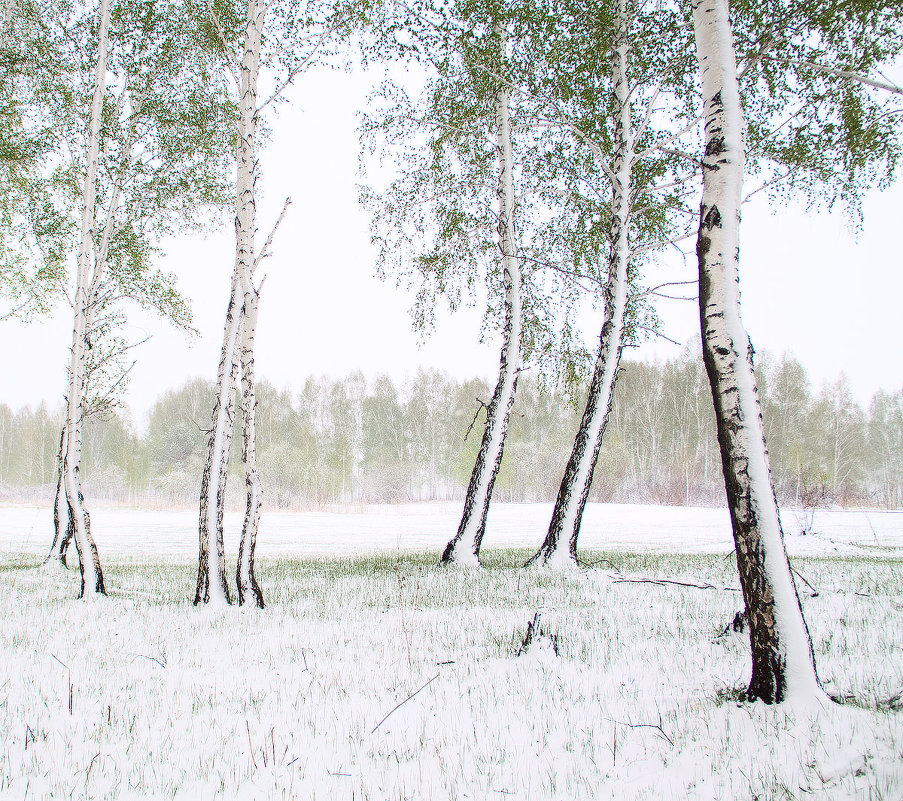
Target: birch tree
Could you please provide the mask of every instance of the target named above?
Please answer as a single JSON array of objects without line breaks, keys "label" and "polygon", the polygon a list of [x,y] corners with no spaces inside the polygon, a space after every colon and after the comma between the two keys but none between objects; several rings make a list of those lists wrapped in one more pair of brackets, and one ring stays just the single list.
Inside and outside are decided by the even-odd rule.
[{"label": "birch tree", "polygon": [[[463,514],[456,534],[444,549],[440,563],[477,564],[493,487],[502,459],[506,434],[522,359],[523,314],[522,303],[522,280],[515,225],[514,152],[510,107],[510,89],[504,82],[494,90],[496,145],[498,164],[498,190],[497,232],[504,290],[504,327],[498,380],[491,400],[487,407],[484,433],[465,497]],[[499,51],[498,63],[503,64],[507,44],[503,25],[496,23],[494,33]]]},{"label": "birch tree", "polygon": [[[52,123],[57,165],[50,179],[62,204],[78,209],[79,231],[75,284],[72,296],[73,326],[66,394],[66,413],[60,448],[60,482],[54,510],[56,529],[52,554],[65,554],[69,538],[62,533],[65,519],[78,551],[82,578],[81,596],[105,593],[102,572],[80,484],[81,431],[86,415],[111,406],[128,375],[122,359],[130,347],[120,332],[126,317],[121,304],[128,300],[155,311],[182,327],[190,328],[190,312],[175,287],[174,277],[151,266],[162,236],[184,226],[202,224],[208,210],[222,203],[227,195],[223,182],[226,122],[232,115],[219,83],[209,77],[210,56],[203,31],[183,23],[164,5],[112,8],[112,0],[102,0],[95,15],[76,9],[39,26],[28,77],[34,89],[33,113]],[[20,10],[23,15],[41,15],[42,8],[27,6]]]},{"label": "birch tree", "polygon": [[[348,8],[317,9],[288,2],[278,3],[250,0],[241,8],[230,8],[226,3],[209,5],[209,16],[218,35],[237,96],[239,110],[236,130],[235,214],[236,252],[216,384],[200,497],[198,573],[194,603],[231,604],[231,596],[226,576],[223,537],[223,514],[229,455],[234,426],[236,395],[240,385],[242,421],[242,459],[245,473],[246,508],[236,573],[239,604],[253,602],[263,608],[263,595],[254,573],[254,557],[262,500],[260,480],[256,464],[256,407],[254,353],[261,282],[255,284],[255,271],[268,253],[274,235],[289,205],[288,199],[265,244],[257,251],[255,241],[257,226],[257,183],[259,176],[259,126],[264,108],[280,99],[293,78],[321,53],[348,22]],[[259,83],[262,66],[271,68],[277,86],[270,98],[259,98]]]},{"label": "birch tree", "polygon": [[411,42],[399,47],[427,73],[427,85],[419,100],[411,100],[398,85],[382,88],[383,114],[371,114],[365,132],[376,149],[396,157],[399,175],[386,190],[370,188],[363,194],[374,215],[374,240],[380,251],[378,270],[383,275],[394,271],[400,283],[417,288],[413,317],[414,326],[427,334],[434,325],[437,305],[444,300],[453,312],[461,303],[485,302],[484,334],[497,326],[502,333],[499,376],[491,399],[479,402],[485,413],[483,434],[472,471],[459,528],[442,555],[442,562],[477,564],[493,487],[504,454],[504,443],[519,372],[532,366],[552,384],[566,375],[572,382],[585,371],[586,350],[569,314],[585,289],[574,267],[599,225],[573,226],[585,210],[559,201],[576,181],[574,165],[569,176],[552,163],[558,142],[548,142],[545,102],[530,86],[536,53],[541,53],[542,24],[531,22],[536,5],[528,1],[502,7],[419,3],[398,9],[400,33],[390,27],[390,39]]},{"label": "birch tree", "polygon": [[[741,321],[739,294],[739,218],[748,149],[769,158],[784,186],[837,187],[837,195],[854,205],[865,182],[883,171],[885,181],[891,178],[900,144],[893,125],[900,110],[878,108],[865,87],[897,94],[899,88],[868,76],[899,42],[899,7],[882,2],[869,9],[846,9],[801,3],[763,9],[740,5],[755,36],[743,72],[767,81],[765,89],[748,95],[756,124],[749,126],[748,142],[727,0],[704,0],[692,6],[704,110],[705,152],[703,163],[704,184],[697,246],[703,355],[712,391],[740,579],[749,620],[753,669],[747,697],[773,703],[792,697],[823,695],[815,670],[813,648],[786,554],[765,441],[753,367],[753,348]],[[801,107],[775,121],[768,113],[781,104],[791,86]],[[837,66],[831,59],[854,59],[855,68]],[[824,77],[849,83],[825,90]]]},{"label": "birch tree", "polygon": [[[564,471],[546,538],[529,563],[560,568],[576,566],[577,537],[613,402],[615,383],[624,346],[636,342],[637,327],[642,325],[641,299],[656,293],[641,291],[640,262],[677,235],[669,227],[679,228],[679,221],[669,220],[675,210],[682,210],[689,172],[673,159],[667,148],[684,131],[660,133],[653,122],[662,98],[668,97],[673,106],[687,101],[686,70],[681,29],[670,10],[659,7],[646,16],[633,2],[619,0],[608,26],[576,16],[577,24],[571,27],[584,33],[564,39],[578,61],[589,62],[600,72],[609,65],[609,75],[581,75],[580,69],[557,70],[561,84],[550,82],[552,89],[562,85],[567,91],[552,112],[552,122],[572,134],[578,147],[589,149],[612,193],[604,215],[610,222],[602,247],[608,247],[603,289],[605,315],[586,403],[571,454]],[[569,98],[585,101],[588,93],[614,121],[609,130],[608,120],[592,121],[591,112]],[[595,50],[605,54],[595,62],[585,56]]]},{"label": "birch tree", "polygon": [[81,597],[97,593],[106,594],[98,552],[90,530],[90,518],[84,506],[79,474],[81,420],[87,355],[91,277],[92,236],[95,222],[95,205],[97,186],[97,167],[100,145],[101,118],[107,68],[107,54],[110,18],[110,0],[101,0],[94,90],[87,139],[77,273],[74,297],[74,316],[65,427],[61,442],[61,478],[81,571]]},{"label": "birch tree", "polygon": [[727,0],[702,0],[694,4],[693,11],[705,121],[704,184],[697,249],[699,261],[700,313],[704,359],[711,386],[741,584],[749,622],[753,669],[747,697],[777,703],[790,696],[821,696],[822,692],[815,671],[813,648],[783,543],[783,534],[771,478],[753,368],[752,347],[741,321],[739,295],[739,227],[745,159],[744,124]]}]

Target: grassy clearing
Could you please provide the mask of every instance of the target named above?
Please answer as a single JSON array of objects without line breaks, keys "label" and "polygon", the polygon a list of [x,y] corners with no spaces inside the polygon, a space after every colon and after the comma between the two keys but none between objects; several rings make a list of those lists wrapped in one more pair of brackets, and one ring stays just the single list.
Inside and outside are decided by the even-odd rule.
[{"label": "grassy clearing", "polygon": [[[903,563],[862,559],[797,559],[794,566],[820,594],[803,598],[821,675],[829,691],[849,702],[823,711],[736,703],[749,671],[745,634],[718,635],[740,606],[734,564],[725,557],[618,553],[583,554],[596,567],[573,576],[519,570],[529,552],[510,550],[485,553],[486,571],[439,570],[434,553],[401,553],[366,557],[265,561],[258,566],[268,608],[213,610],[191,608],[195,566],[173,561],[150,565],[124,559],[105,566],[112,597],[88,604],[74,600],[78,571],[44,573],[26,558],[4,557],[0,577],[0,799],[43,798],[525,799],[668,798],[770,799],[903,797],[903,713],[893,700],[903,688]],[[560,641],[557,657],[543,642],[516,657],[528,622],[537,610]],[[623,580],[679,581],[717,589]]]}]

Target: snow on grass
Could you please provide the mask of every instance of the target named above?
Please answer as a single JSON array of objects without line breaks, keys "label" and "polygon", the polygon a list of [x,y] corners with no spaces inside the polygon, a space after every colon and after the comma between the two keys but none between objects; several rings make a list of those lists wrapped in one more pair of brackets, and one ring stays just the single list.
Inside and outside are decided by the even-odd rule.
[{"label": "snow on grass", "polygon": [[[467,799],[900,799],[903,795],[903,594],[899,560],[858,557],[796,559],[793,564],[820,593],[803,601],[822,677],[830,691],[849,702],[823,709],[739,703],[750,670],[746,634],[719,634],[739,607],[733,558],[718,554],[609,551],[583,554],[596,568],[565,575],[519,568],[533,550],[486,550],[484,571],[436,568],[439,552],[387,548],[397,530],[429,527],[429,516],[413,512],[396,516],[381,512],[363,516],[387,545],[380,554],[261,558],[257,566],[268,608],[201,609],[190,606],[197,562],[171,547],[165,559],[110,544],[117,537],[96,528],[111,596],[90,604],[75,600],[78,572],[36,570],[42,549],[3,547],[0,572],[0,799]],[[539,610],[543,628],[558,634],[558,656],[543,638],[518,657],[527,624]],[[118,537],[125,543],[164,524],[150,515]],[[711,585],[709,589],[639,579]]]},{"label": "snow on grass", "polygon": [[[267,512],[262,517],[256,552],[259,558],[291,556],[328,556],[406,550],[443,549],[458,527],[461,511],[460,502],[357,507],[351,510],[297,513]],[[591,503],[586,507],[577,549],[727,554],[733,551],[729,514],[726,509],[603,504]],[[154,511],[91,507],[91,522],[103,565],[109,556],[143,560],[197,560],[198,547],[198,514],[191,511]],[[789,555],[867,555],[903,558],[903,512],[815,510],[812,524],[813,534],[799,535],[807,515],[800,511],[784,510],[782,519]],[[483,547],[537,549],[545,537],[553,504],[495,504],[490,507]],[[52,509],[44,507],[0,503],[0,549],[44,556],[52,539]],[[227,557],[233,560],[237,555],[243,513],[226,513],[224,522]]]}]

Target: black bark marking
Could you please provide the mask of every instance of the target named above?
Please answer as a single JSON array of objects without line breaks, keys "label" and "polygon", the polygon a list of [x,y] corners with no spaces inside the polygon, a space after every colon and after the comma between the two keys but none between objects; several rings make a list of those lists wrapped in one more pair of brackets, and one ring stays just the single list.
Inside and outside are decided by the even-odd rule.
[{"label": "black bark marking", "polygon": [[705,157],[719,156],[727,151],[724,135],[711,137],[707,143],[705,150]]},{"label": "black bark marking", "polygon": [[[722,228],[722,217],[717,205],[713,205],[702,217],[702,225],[707,229]],[[711,247],[711,239],[708,242],[708,247]]]}]

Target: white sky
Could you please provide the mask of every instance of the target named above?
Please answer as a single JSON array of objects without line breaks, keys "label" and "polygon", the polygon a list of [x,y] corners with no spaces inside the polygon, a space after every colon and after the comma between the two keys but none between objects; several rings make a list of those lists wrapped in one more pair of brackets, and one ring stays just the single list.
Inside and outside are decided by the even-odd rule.
[{"label": "white sky", "polygon": [[[440,317],[436,333],[422,349],[408,322],[409,296],[374,277],[367,217],[357,203],[358,109],[364,106],[368,81],[345,73],[318,71],[305,75],[292,92],[293,105],[282,107],[272,125],[275,134],[262,156],[264,197],[259,206],[259,242],[264,240],[287,194],[294,200],[274,243],[274,255],[260,268],[268,275],[262,295],[257,352],[258,376],[298,391],[309,374],[341,376],[357,368],[371,376],[382,371],[402,380],[420,366],[441,368],[458,377],[495,377],[499,343],[479,344],[480,316],[471,309]],[[741,235],[741,280],[744,320],[757,350],[790,351],[806,366],[815,389],[845,371],[861,404],[877,390],[903,388],[903,362],[899,348],[903,270],[899,231],[903,187],[899,185],[884,193],[873,192],[865,202],[865,228],[855,238],[841,213],[806,214],[802,207],[771,210],[762,195],[746,207]],[[153,339],[139,349],[127,399],[139,429],[156,396],[194,376],[215,377],[233,260],[232,225],[207,237],[180,238],[168,244],[164,267],[178,274],[182,290],[191,300],[201,338],[190,341],[146,315],[134,314],[131,334],[153,333]],[[28,325],[0,323],[0,402],[16,408],[45,400],[53,406],[63,397],[71,320],[63,304],[52,321]],[[683,342],[698,333],[698,313],[694,303],[660,302],[668,336]],[[661,341],[629,354],[632,359],[676,356],[679,347]],[[695,278],[695,260],[688,258],[686,267],[672,265],[668,279]],[[589,319],[589,336],[596,336],[602,321]]]}]

